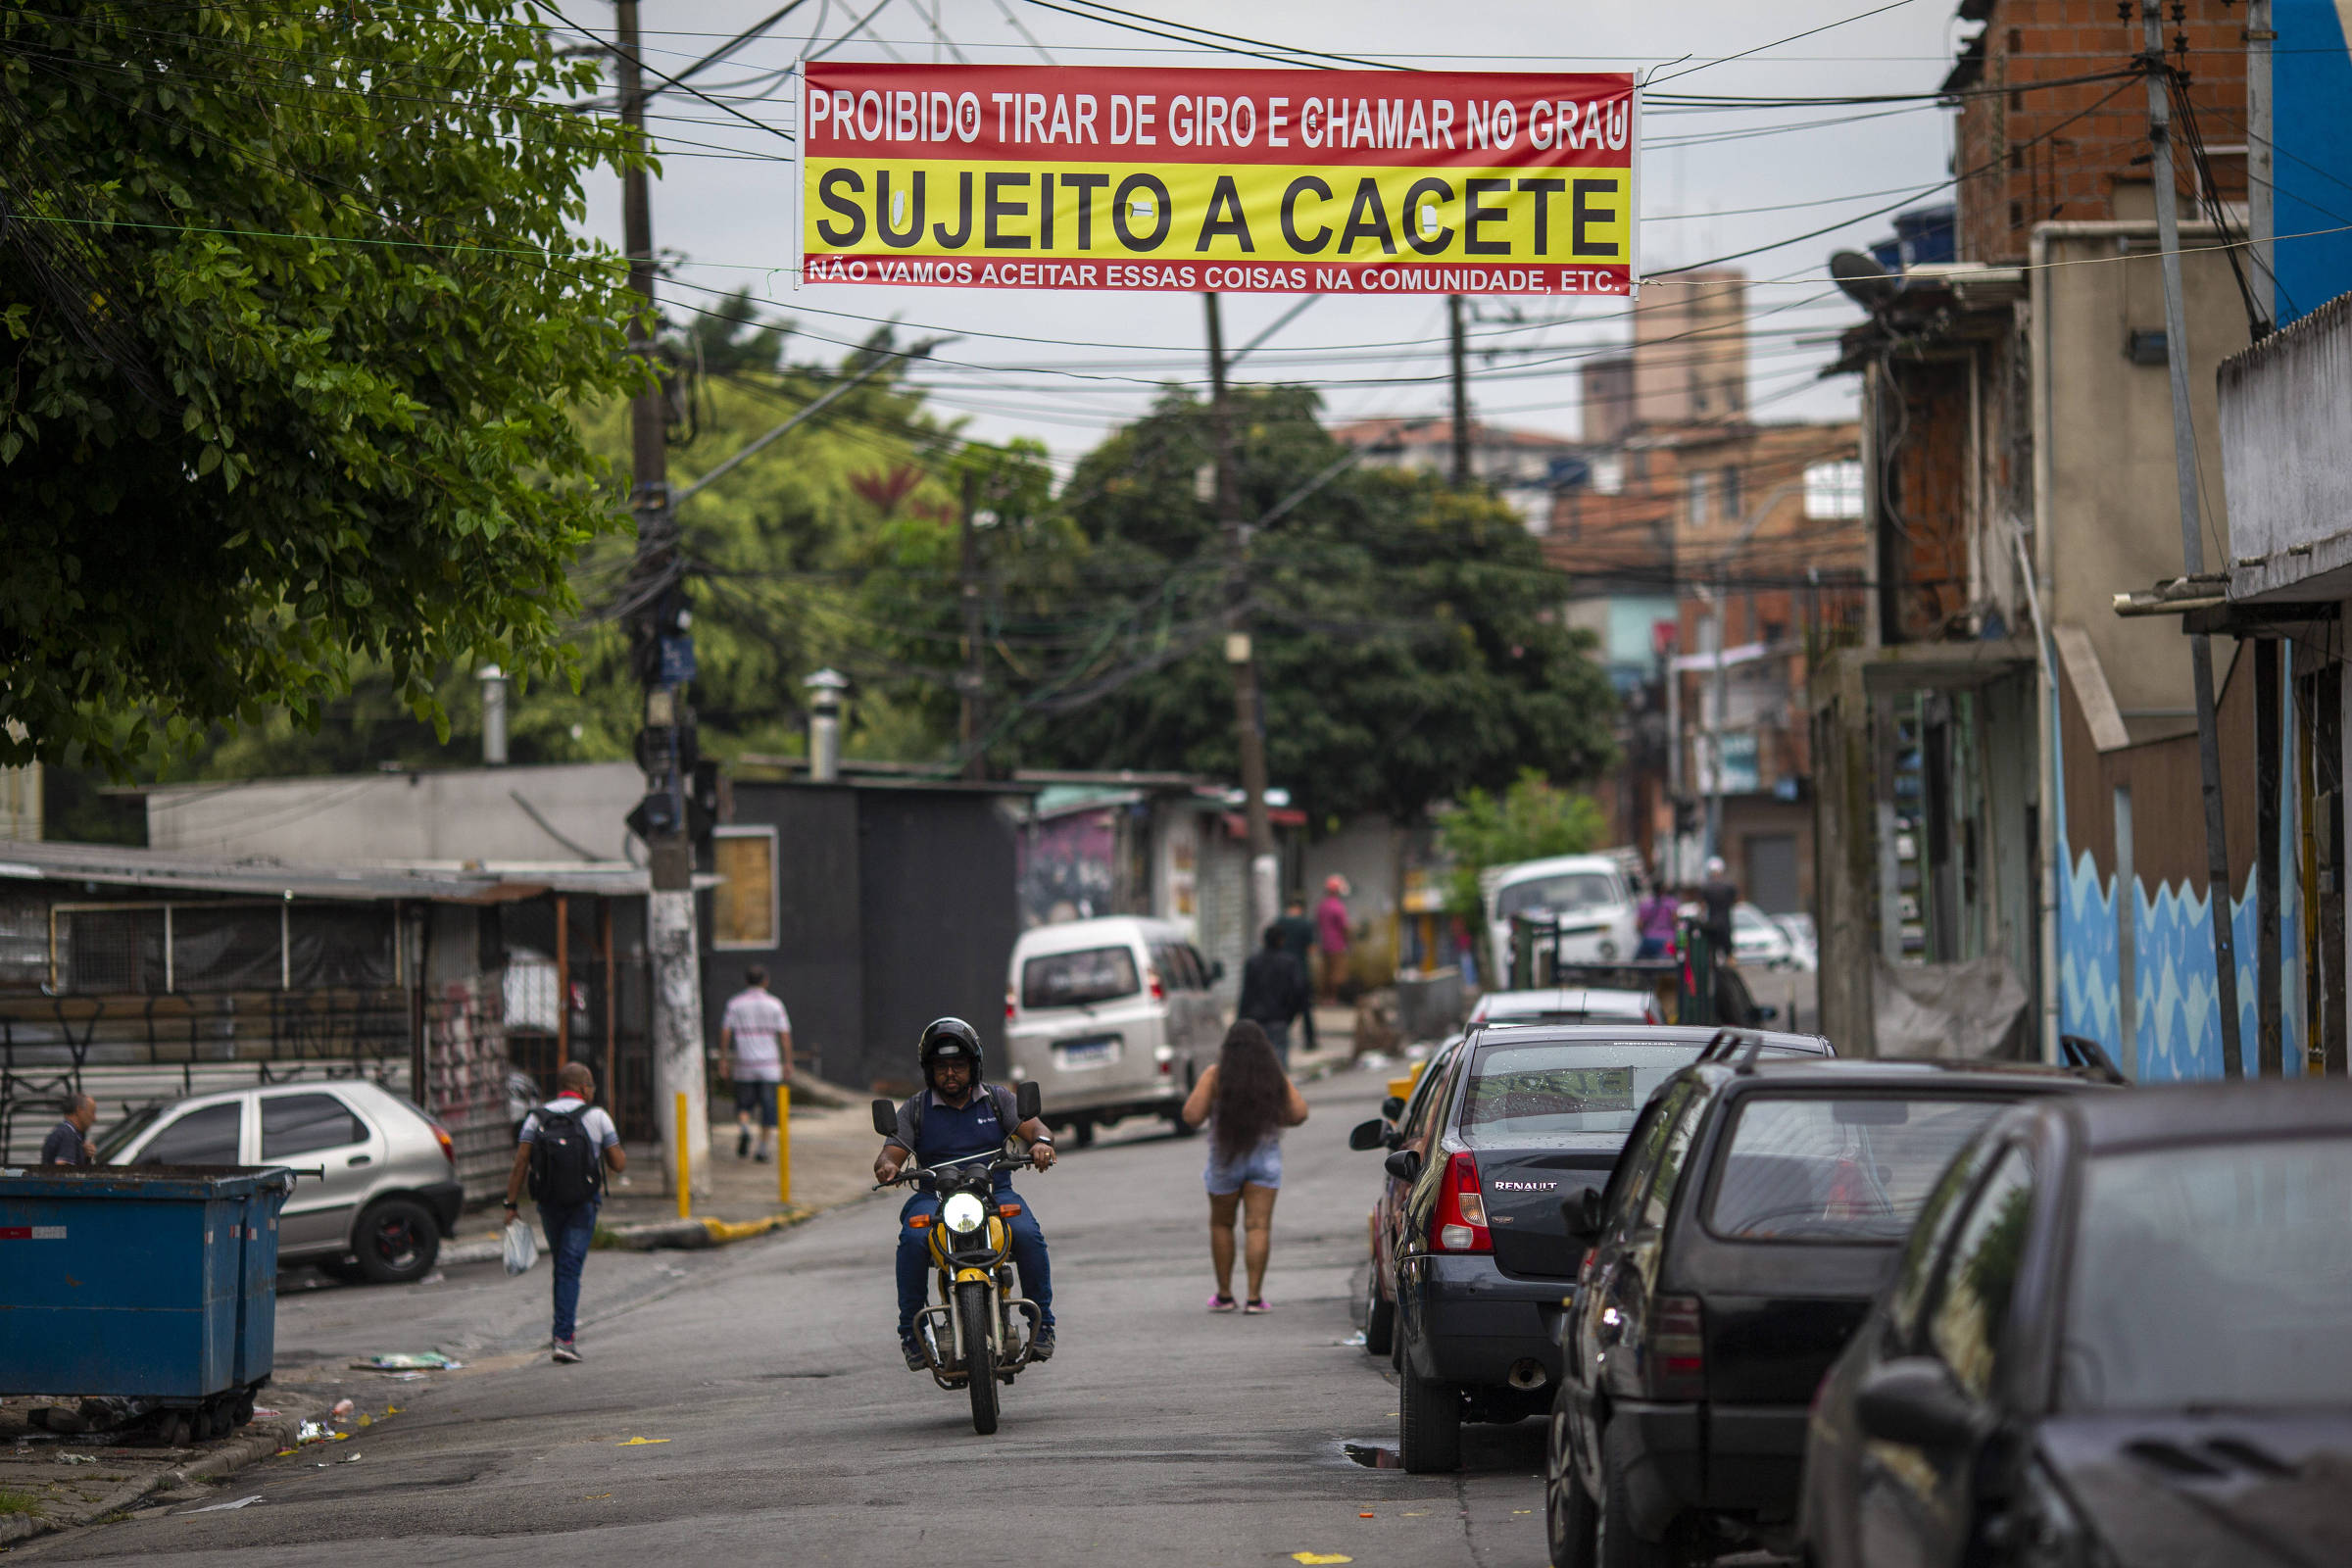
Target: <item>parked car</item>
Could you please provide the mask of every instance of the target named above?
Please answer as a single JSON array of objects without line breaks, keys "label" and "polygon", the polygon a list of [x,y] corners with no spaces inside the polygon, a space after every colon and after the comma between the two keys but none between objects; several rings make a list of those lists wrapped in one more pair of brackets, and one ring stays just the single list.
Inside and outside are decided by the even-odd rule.
[{"label": "parked car", "polygon": [[1745,1050],[1720,1054],[1682,1072],[1649,1101],[1605,1192],[1577,1195],[1565,1228],[1584,1254],[1577,1295],[1562,1329],[1565,1367],[1549,1432],[1546,1514],[1554,1568],[1633,1568],[1693,1561],[1745,1542],[1785,1547],[1796,1510],[1808,1400],[1894,1268],[1913,1220],[1957,1152],[2010,1103],[2083,1089],[2096,1080],[2073,1070],[2033,1065],[1920,1061],[1777,1062]]},{"label": "parked car", "polygon": [[413,1282],[432,1270],[442,1238],[454,1234],[464,1199],[449,1132],[406,1098],[364,1079],[273,1085],[214,1093],[139,1108],[104,1133],[97,1146],[99,1162],[122,1165],[286,1165],[303,1172],[279,1214],[279,1263],[312,1262],[340,1277],[389,1284]]},{"label": "parked car", "polygon": [[1483,994],[1470,1012],[1468,1024],[1662,1022],[1653,993],[1629,989],[1548,988],[1524,991],[1493,992]]},{"label": "parked car", "polygon": [[1732,915],[1734,956],[1738,963],[1756,967],[1779,968],[1791,966],[1795,959],[1795,949],[1788,933],[1758,906],[1741,901],[1734,906]]},{"label": "parked car", "polygon": [[2352,1562],[2352,1514],[2343,1493],[2352,1447],[2352,1087],[2340,1082],[2160,1088],[2021,1107],[2000,1117],[1945,1175],[1923,1209],[1894,1279],[1821,1388],[1808,1431],[1800,1536],[1807,1560],[1824,1568],[1926,1568],[1995,1559],[2020,1550],[2047,1564],[2258,1565]]},{"label": "parked car", "polygon": [[1112,916],[1038,926],[1018,937],[1009,963],[1005,1004],[1007,1069],[1010,1080],[1039,1082],[1052,1126],[1068,1130],[1079,1147],[1091,1144],[1096,1129],[1138,1115],[1163,1116],[1180,1134],[1187,1132],[1178,1111],[1196,1080],[1221,1050],[1225,1014],[1212,990],[1223,969],[1202,959],[1179,925],[1144,917]]},{"label": "parked car", "polygon": [[1795,966],[1806,971],[1817,971],[1819,966],[1819,942],[1816,924],[1811,914],[1799,911],[1792,911],[1769,916],[1788,938]]},{"label": "parked car", "polygon": [[1557,920],[1560,934],[1557,956],[1559,962],[1613,962],[1632,957],[1639,950],[1637,908],[1625,871],[1618,858],[1605,855],[1556,857],[1488,869],[1481,877],[1490,943],[1491,976],[1499,986],[1511,975],[1511,916],[1545,912]]},{"label": "parked car", "polygon": [[[1455,1468],[1463,1420],[1509,1422],[1544,1409],[1559,1374],[1558,1322],[1580,1259],[1566,1234],[1560,1200],[1605,1183],[1647,1095],[1728,1034],[1703,1029],[1631,1024],[1565,1026],[1480,1026],[1424,1075],[1426,1090],[1396,1128],[1369,1121],[1350,1132],[1351,1148],[1390,1147],[1374,1241],[1373,1276],[1395,1306],[1393,1354],[1400,1374],[1400,1455],[1405,1469],[1426,1472]],[[1763,1035],[1746,1038],[1771,1054],[1830,1055],[1829,1043],[1815,1036]]]}]

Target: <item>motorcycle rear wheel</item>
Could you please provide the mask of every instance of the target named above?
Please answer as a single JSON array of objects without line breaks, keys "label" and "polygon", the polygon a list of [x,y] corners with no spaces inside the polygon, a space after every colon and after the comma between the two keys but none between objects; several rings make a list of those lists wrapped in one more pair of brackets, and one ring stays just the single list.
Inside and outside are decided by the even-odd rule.
[{"label": "motorcycle rear wheel", "polygon": [[987,1285],[975,1282],[956,1286],[956,1306],[963,1342],[964,1360],[974,1429],[978,1435],[994,1435],[999,1425],[999,1392],[995,1354],[990,1333],[996,1305]]}]

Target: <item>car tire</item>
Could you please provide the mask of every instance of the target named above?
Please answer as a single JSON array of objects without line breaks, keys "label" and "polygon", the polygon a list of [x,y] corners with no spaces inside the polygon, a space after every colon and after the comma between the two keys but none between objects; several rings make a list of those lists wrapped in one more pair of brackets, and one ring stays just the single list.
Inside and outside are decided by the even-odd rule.
[{"label": "car tire", "polygon": [[1619,1447],[1603,1438],[1602,1448],[1602,1479],[1605,1493],[1596,1513],[1592,1561],[1599,1568],[1684,1568],[1691,1556],[1679,1548],[1681,1520],[1671,1522],[1665,1540],[1654,1543],[1640,1538],[1626,1522],[1632,1513],[1626,1481],[1627,1458]]},{"label": "car tire", "polygon": [[1376,1257],[1367,1262],[1364,1322],[1364,1348],[1368,1355],[1383,1356],[1392,1353],[1395,1336],[1395,1303],[1383,1298],[1379,1288],[1379,1265]]},{"label": "car tire", "polygon": [[1598,1509],[1578,1477],[1570,1448],[1566,1391],[1556,1393],[1548,1425],[1545,1503],[1547,1544],[1551,1568],[1595,1568]]},{"label": "car tire", "polygon": [[368,1282],[380,1285],[411,1283],[423,1277],[434,1266],[440,1243],[439,1226],[434,1216],[422,1203],[408,1198],[387,1198],[364,1211],[352,1237],[360,1272]]},{"label": "car tire", "polygon": [[1460,1464],[1461,1399],[1458,1384],[1420,1378],[1407,1365],[1400,1381],[1399,1459],[1407,1473],[1444,1473],[1457,1470]]}]

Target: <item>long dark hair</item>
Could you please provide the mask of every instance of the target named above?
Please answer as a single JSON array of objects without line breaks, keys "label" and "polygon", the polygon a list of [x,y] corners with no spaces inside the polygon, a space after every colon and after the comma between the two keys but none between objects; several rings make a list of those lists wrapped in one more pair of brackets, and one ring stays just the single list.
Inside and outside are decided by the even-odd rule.
[{"label": "long dark hair", "polygon": [[1229,1163],[1248,1154],[1282,1124],[1288,1105],[1288,1081],[1266,1034],[1255,1020],[1238,1020],[1226,1035],[1217,1068],[1218,1078],[1212,1110],[1215,1150],[1219,1159]]}]

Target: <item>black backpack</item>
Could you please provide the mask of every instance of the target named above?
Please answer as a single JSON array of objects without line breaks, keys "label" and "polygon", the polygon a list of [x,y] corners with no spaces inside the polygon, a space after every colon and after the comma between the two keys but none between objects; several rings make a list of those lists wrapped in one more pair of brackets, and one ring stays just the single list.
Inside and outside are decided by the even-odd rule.
[{"label": "black backpack", "polygon": [[601,1152],[582,1124],[582,1111],[543,1109],[536,1111],[536,1130],[529,1166],[529,1193],[539,1203],[558,1208],[575,1207],[598,1198],[602,1187]]}]

